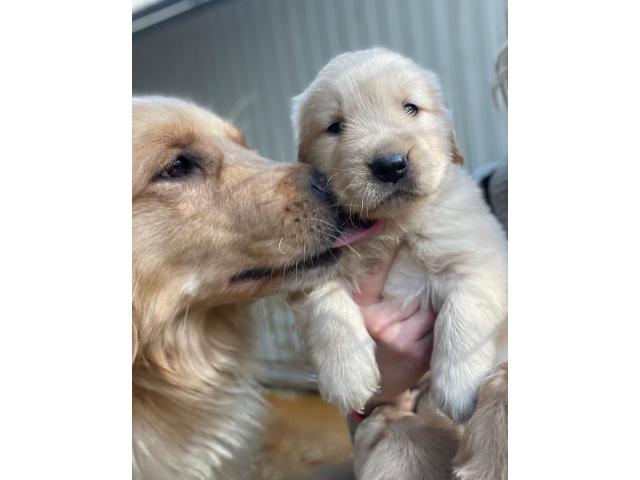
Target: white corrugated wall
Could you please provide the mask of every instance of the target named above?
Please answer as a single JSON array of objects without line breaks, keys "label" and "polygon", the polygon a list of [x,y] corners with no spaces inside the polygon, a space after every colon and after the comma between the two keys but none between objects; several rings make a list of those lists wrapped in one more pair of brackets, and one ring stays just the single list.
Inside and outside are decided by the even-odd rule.
[{"label": "white corrugated wall", "polygon": [[[213,0],[182,14],[135,33],[133,37],[133,88],[135,94],[157,93],[187,97],[230,119],[244,131],[249,144],[266,156],[279,161],[292,161],[296,157],[289,117],[290,98],[302,90],[329,59],[341,52],[375,46],[385,46],[409,56],[440,76],[447,105],[453,113],[459,141],[465,154],[466,166],[472,170],[485,164],[506,160],[506,113],[493,105],[491,91],[495,76],[494,67],[497,56],[506,39],[506,0]],[[305,370],[305,359],[298,340],[292,332],[291,318],[280,301],[259,303],[256,308],[263,330],[263,355],[272,365]]]}]

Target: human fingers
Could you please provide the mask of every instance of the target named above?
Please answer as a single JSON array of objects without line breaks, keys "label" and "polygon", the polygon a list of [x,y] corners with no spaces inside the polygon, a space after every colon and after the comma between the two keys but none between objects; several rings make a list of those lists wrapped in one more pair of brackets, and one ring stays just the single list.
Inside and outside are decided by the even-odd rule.
[{"label": "human fingers", "polygon": [[379,334],[378,341],[382,342],[388,347],[401,354],[408,352],[414,344],[427,334],[432,328],[432,323],[429,317],[429,307],[422,307],[404,320],[390,325]]},{"label": "human fingers", "polygon": [[414,367],[425,372],[429,367],[433,350],[434,336],[432,331],[415,344],[414,352],[410,359],[414,361]]},{"label": "human fingers", "polygon": [[381,334],[393,324],[399,323],[410,317],[419,310],[420,303],[420,299],[415,299],[406,303],[401,301],[395,300],[368,305],[361,308],[366,328],[371,336],[375,340],[380,338]]},{"label": "human fingers", "polygon": [[420,339],[430,332],[432,332],[435,325],[435,316],[431,308],[423,306],[417,311],[405,320],[402,323],[401,329],[404,335],[408,338],[415,339]]},{"label": "human fingers", "polygon": [[358,283],[359,291],[353,294],[354,301],[361,306],[369,305],[380,302],[381,296],[383,290],[387,275],[397,252],[398,248],[396,247],[383,258],[381,262],[377,264],[369,271],[367,276]]}]

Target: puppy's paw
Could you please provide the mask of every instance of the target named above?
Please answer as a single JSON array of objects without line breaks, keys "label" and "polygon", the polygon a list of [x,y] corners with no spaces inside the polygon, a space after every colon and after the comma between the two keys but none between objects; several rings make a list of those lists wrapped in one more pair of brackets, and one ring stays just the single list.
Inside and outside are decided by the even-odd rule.
[{"label": "puppy's paw", "polygon": [[482,378],[465,371],[456,372],[454,368],[439,372],[434,372],[431,379],[430,394],[435,406],[457,423],[462,423],[469,419],[475,410],[479,388]]},{"label": "puppy's paw", "polygon": [[353,410],[362,411],[369,400],[379,387],[380,375],[375,358],[375,342],[370,339],[354,348],[340,348],[333,350],[331,356],[326,356],[318,366],[318,387],[323,398],[338,408],[341,412],[345,414]]}]

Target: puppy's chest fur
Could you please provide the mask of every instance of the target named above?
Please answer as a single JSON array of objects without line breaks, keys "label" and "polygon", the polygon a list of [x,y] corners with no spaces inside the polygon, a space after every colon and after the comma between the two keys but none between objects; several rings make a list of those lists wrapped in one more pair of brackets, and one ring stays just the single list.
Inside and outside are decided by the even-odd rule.
[{"label": "puppy's chest fur", "polygon": [[380,262],[395,246],[400,246],[386,280],[383,297],[399,299],[405,302],[418,298],[422,306],[429,306],[436,315],[431,369],[433,373],[432,397],[445,414],[456,421],[464,421],[473,411],[477,390],[481,382],[495,365],[497,351],[507,346],[498,336],[506,325],[507,316],[506,261],[506,239],[498,223],[483,200],[480,190],[463,169],[452,164],[438,191],[424,199],[410,204],[395,216],[387,220],[383,232],[376,237],[353,245],[354,251],[347,250],[339,265],[338,277],[304,296],[294,299],[293,307],[313,363],[318,372],[318,383],[323,396],[344,411],[362,409],[379,384],[379,374],[375,359],[375,343],[366,330],[360,309],[351,296],[373,265]]},{"label": "puppy's chest fur", "polygon": [[347,280],[352,290],[356,289],[359,280],[394,247],[400,245],[384,285],[383,298],[409,300],[419,297],[437,311],[444,296],[453,288],[458,280],[481,270],[486,270],[484,277],[495,279],[497,284],[506,279],[506,240],[501,228],[484,202],[479,189],[461,168],[453,167],[447,176],[439,192],[419,205],[415,205],[404,215],[387,221],[384,232],[378,237],[353,245],[355,252],[348,251],[339,271],[340,275]]},{"label": "puppy's chest fur", "polygon": [[416,241],[415,235],[401,231],[394,225],[386,225],[384,234],[376,239],[363,242],[354,246],[355,252],[349,252],[340,269],[341,276],[347,280],[352,290],[356,290],[358,283],[366,276],[370,269],[380,262],[388,253],[393,248],[400,246],[387,277],[383,293],[383,299],[405,299],[414,298],[418,296],[428,298],[430,280],[435,279],[435,272],[431,272],[425,262],[419,257],[419,253],[411,244]]}]

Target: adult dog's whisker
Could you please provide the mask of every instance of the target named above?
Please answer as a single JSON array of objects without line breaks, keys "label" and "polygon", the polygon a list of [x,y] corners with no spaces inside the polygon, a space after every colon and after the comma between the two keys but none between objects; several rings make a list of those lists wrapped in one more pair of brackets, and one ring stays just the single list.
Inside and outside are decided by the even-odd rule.
[{"label": "adult dog's whisker", "polygon": [[357,259],[361,259],[361,257],[360,253],[356,250],[351,245],[347,244],[346,246],[359,258]]}]

